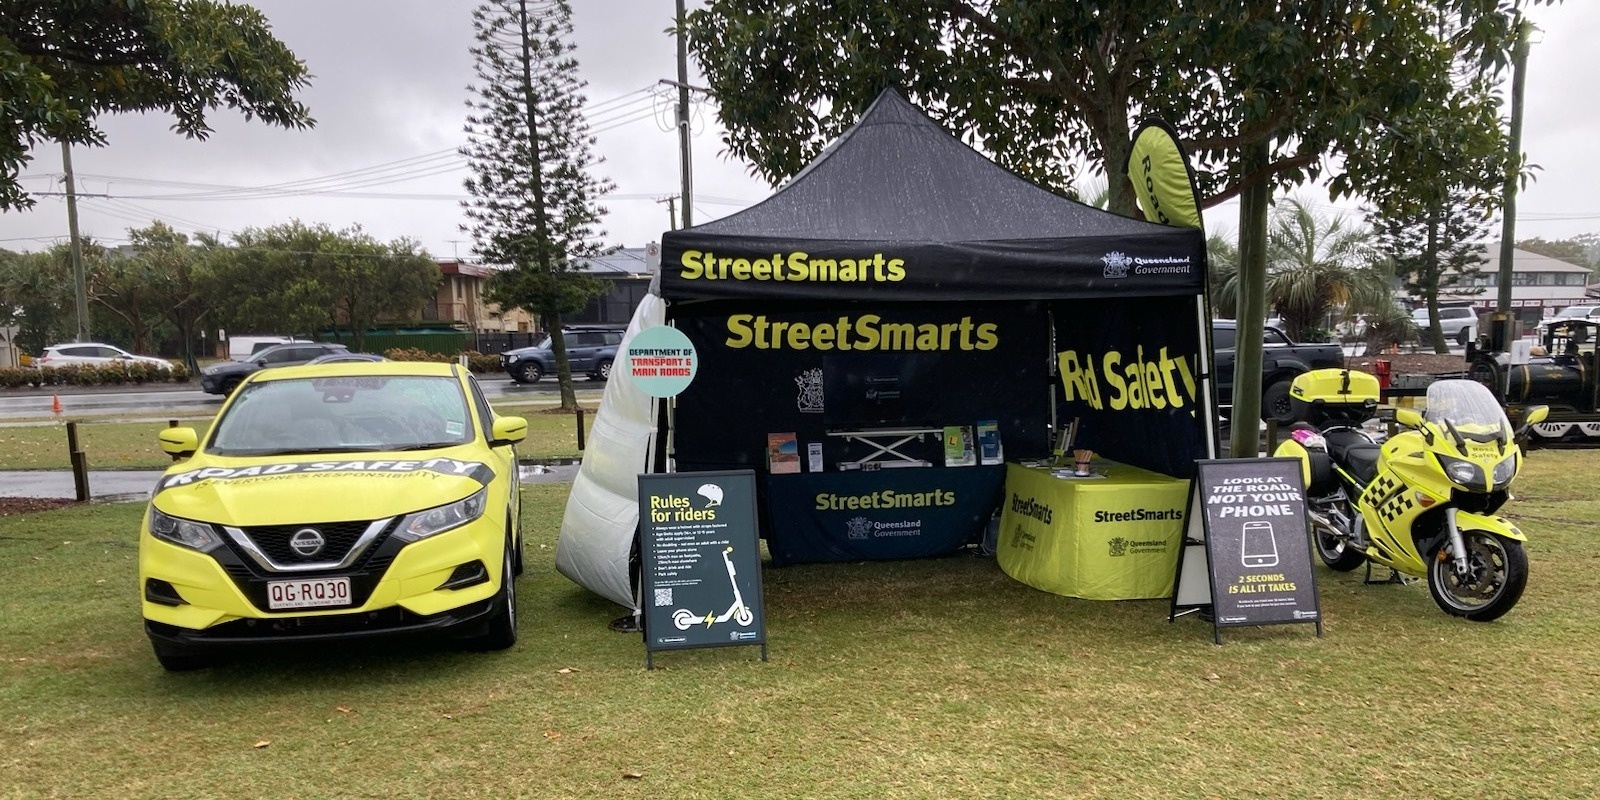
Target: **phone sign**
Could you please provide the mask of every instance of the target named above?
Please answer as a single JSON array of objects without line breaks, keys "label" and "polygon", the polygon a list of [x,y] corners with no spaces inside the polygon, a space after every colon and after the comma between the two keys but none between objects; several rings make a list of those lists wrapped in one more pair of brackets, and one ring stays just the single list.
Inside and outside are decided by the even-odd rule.
[{"label": "phone sign", "polygon": [[1217,627],[1305,622],[1318,623],[1320,633],[1320,615],[1312,566],[1304,491],[1298,460],[1281,458],[1202,461],[1198,466],[1192,502],[1203,505],[1204,535],[1209,563],[1214,620]]}]

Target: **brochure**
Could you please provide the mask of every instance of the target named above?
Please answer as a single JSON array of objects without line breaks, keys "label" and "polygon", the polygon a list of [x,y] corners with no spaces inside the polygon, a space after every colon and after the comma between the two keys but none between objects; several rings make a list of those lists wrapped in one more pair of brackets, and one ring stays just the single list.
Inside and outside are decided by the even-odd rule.
[{"label": "brochure", "polygon": [[986,465],[995,465],[1003,463],[1004,457],[1000,434],[996,420],[979,420],[976,425],[976,432],[979,456],[979,463]]},{"label": "brochure", "polygon": [[976,455],[974,447],[974,438],[971,426],[960,425],[944,427],[944,462],[946,467],[963,466],[971,466],[976,464]]},{"label": "brochure", "polygon": [[770,474],[786,474],[799,473],[801,469],[796,433],[792,432],[768,433],[767,450],[768,469]]},{"label": "brochure", "polygon": [[824,472],[823,447],[821,442],[809,442],[807,446],[809,465],[809,471],[813,473],[819,473]]}]

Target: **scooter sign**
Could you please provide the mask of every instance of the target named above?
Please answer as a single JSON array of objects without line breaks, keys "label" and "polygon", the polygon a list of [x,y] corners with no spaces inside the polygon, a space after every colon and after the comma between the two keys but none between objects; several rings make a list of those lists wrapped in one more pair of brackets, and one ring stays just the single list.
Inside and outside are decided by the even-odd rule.
[{"label": "scooter sign", "polygon": [[639,475],[642,567],[644,588],[642,613],[649,664],[649,650],[753,644],[765,645],[755,507],[755,480],[753,471],[659,474]]}]

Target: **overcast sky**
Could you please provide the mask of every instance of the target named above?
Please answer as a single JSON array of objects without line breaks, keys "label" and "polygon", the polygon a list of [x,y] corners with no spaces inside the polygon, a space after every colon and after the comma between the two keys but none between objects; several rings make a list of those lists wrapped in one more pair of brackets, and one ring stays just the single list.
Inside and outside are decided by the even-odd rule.
[{"label": "overcast sky", "polygon": [[[454,151],[464,141],[465,87],[472,82],[470,0],[257,0],[279,38],[310,66],[314,83],[301,95],[318,122],[310,131],[287,131],[217,112],[210,139],[197,143],[173,133],[166,115],[102,116],[110,145],[73,151],[81,194],[80,209],[81,233],[111,243],[126,241],[126,230],[160,218],[183,232],[228,232],[298,220],[340,227],[358,224],[382,240],[412,237],[437,257],[470,256],[472,241],[460,230],[465,164]],[[672,0],[574,0],[576,39],[603,171],[618,187],[605,201],[607,244],[642,246],[669,228],[665,198],[680,192],[678,141],[670,126],[675,95],[657,81],[676,78]],[[1517,237],[1563,238],[1600,229],[1600,160],[1594,156],[1600,118],[1591,83],[1600,70],[1600,1],[1568,0],[1562,7],[1534,7],[1529,14],[1542,30],[1529,58],[1523,148],[1542,170],[1518,199]],[[766,197],[771,190],[742,164],[724,158],[713,106],[697,105],[693,138],[694,223],[729,215]],[[65,203],[59,197],[40,197],[35,211],[0,213],[0,248],[39,250],[67,237]],[[23,180],[30,191],[60,191],[60,148],[38,148]],[[1207,214],[1209,228],[1236,229],[1235,207],[1225,205]],[[701,82],[690,59],[690,84]],[[1301,195],[1326,204],[1326,193]]]}]

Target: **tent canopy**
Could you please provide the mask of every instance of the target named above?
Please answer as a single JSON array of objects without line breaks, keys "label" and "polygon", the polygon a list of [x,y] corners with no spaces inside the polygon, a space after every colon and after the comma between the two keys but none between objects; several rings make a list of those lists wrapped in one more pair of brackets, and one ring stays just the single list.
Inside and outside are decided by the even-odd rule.
[{"label": "tent canopy", "polygon": [[854,125],[799,174],[764,202],[729,217],[663,235],[662,295],[669,300],[728,298],[925,301],[968,299],[1004,300],[1201,294],[1204,290],[1204,238],[1199,230],[1164,226],[1119,216],[1056,195],[1006,171],[949,134],[894,90],[885,90]]}]

